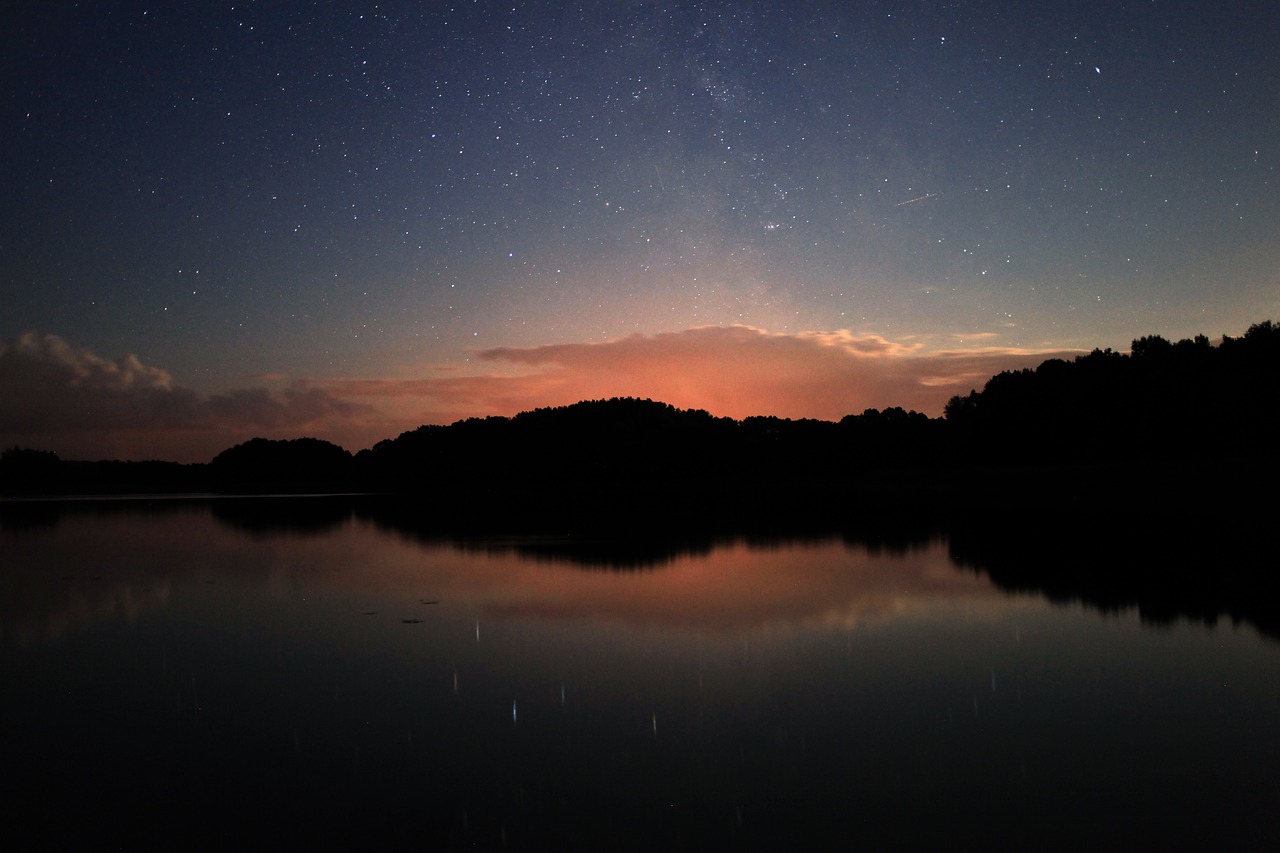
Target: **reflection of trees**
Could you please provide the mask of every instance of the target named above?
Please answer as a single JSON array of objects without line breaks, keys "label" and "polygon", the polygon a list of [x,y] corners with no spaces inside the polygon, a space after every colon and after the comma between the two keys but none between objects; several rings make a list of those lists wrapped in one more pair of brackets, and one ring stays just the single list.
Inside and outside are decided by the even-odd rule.
[{"label": "reflection of trees", "polygon": [[25,530],[56,527],[64,517],[87,516],[113,516],[178,514],[194,511],[202,511],[203,499],[183,499],[151,496],[134,498],[105,497],[78,499],[0,501],[0,529]]},{"label": "reflection of trees", "polygon": [[725,537],[714,532],[683,529],[679,527],[623,526],[617,524],[583,525],[583,516],[561,501],[550,514],[521,512],[507,514],[490,503],[464,501],[462,510],[457,504],[416,501],[400,497],[368,496],[358,500],[355,511],[362,520],[424,546],[447,545],[466,552],[492,554],[513,554],[540,562],[561,563],[589,569],[628,571],[656,569],[684,557],[709,554]]},{"label": "reflection of trees", "polygon": [[679,536],[656,536],[647,538],[567,536],[488,541],[480,540],[457,540],[452,544],[461,550],[489,554],[514,554],[523,559],[590,570],[604,570],[626,572],[659,569],[683,558],[707,556],[724,541],[713,537]]},{"label": "reflection of trees", "polygon": [[944,527],[932,515],[889,514],[863,515],[856,519],[847,521],[840,531],[846,546],[853,548],[864,548],[872,555],[886,554],[892,556],[903,556],[927,546],[945,537]]},{"label": "reflection of trees", "polygon": [[1143,622],[1166,625],[1184,619],[1214,626],[1221,617],[1251,624],[1268,637],[1280,640],[1280,578],[1274,573],[1274,556],[1263,540],[1265,527],[1243,516],[1160,517],[1079,514],[1074,516],[1035,519],[1012,517],[957,525],[949,535],[951,556],[959,566],[987,574],[1001,590],[1039,593],[1055,603],[1080,602],[1108,613],[1137,608]]},{"label": "reflection of trees", "polygon": [[13,502],[0,502],[0,529],[9,530],[28,530],[42,528],[50,528],[56,526],[62,515],[62,502],[54,501],[15,501]]},{"label": "reflection of trees", "polygon": [[[1272,570],[1272,557],[1264,542],[1271,520],[1243,505],[1221,505],[1218,513],[1143,515],[1133,508],[1141,492],[1134,491],[1134,500],[1118,510],[1062,513],[993,512],[977,507],[965,517],[927,523],[906,516],[864,517],[821,530],[807,524],[789,528],[784,524],[701,530],[692,527],[649,525],[573,530],[558,534],[504,533],[501,524],[485,531],[472,524],[458,526],[412,502],[381,496],[65,502],[0,505],[9,537],[58,537],[58,532],[45,529],[73,516],[143,521],[138,530],[153,529],[158,518],[167,531],[209,514],[225,527],[257,537],[303,535],[323,550],[322,536],[336,532],[354,519],[429,549],[445,547],[473,554],[503,556],[583,569],[634,572],[665,568],[685,559],[702,559],[722,548],[745,544],[749,550],[792,554],[810,545],[822,550],[838,539],[851,551],[897,556],[946,540],[956,566],[987,575],[1002,591],[1035,593],[1057,603],[1080,602],[1107,612],[1136,608],[1144,621],[1161,625],[1185,618],[1210,625],[1223,618],[1251,624],[1267,636],[1280,640],[1280,578]],[[218,571],[257,572],[260,567],[234,560],[218,562]],[[138,586],[159,586],[151,576]],[[798,580],[781,573],[779,582]]]},{"label": "reflection of trees", "polygon": [[702,535],[676,531],[666,533],[542,537],[506,541],[460,540],[454,542],[455,547],[487,553],[514,553],[523,558],[590,569],[629,571],[656,569],[685,558],[700,558],[710,556],[715,550],[742,542],[752,551],[783,551],[806,545],[823,546],[838,538],[849,549],[864,549],[871,555],[902,556],[935,540],[925,528],[907,529],[905,525],[891,525],[883,529],[870,526],[825,534],[801,530],[789,534],[777,529],[770,533],[745,531],[738,534]]},{"label": "reflection of trees", "polygon": [[218,497],[214,496],[123,498],[104,497],[84,499],[0,502],[0,528],[17,531],[56,527],[62,519],[88,516],[116,517],[133,516],[158,516],[210,512],[215,519],[233,529],[256,535],[285,534],[320,534],[334,530],[352,518],[358,496],[277,496]]},{"label": "reflection of trees", "polygon": [[871,553],[903,554],[936,540],[938,528],[921,517],[869,515],[847,518],[841,514],[809,510],[803,503],[764,510],[757,498],[747,507],[671,496],[665,501],[618,496],[602,503],[598,492],[589,490],[577,493],[560,492],[529,507],[507,504],[479,496],[417,497],[371,495],[351,498],[357,517],[423,545],[449,545],[465,550],[489,553],[512,553],[535,560],[622,571],[657,568],[684,557],[704,556],[720,545],[741,540],[754,549],[783,548],[810,541],[823,543],[839,536],[849,548],[864,547]]},{"label": "reflection of trees", "polygon": [[352,518],[354,498],[346,496],[299,496],[277,497],[265,496],[211,499],[209,504],[214,518],[230,527],[255,535],[291,534],[320,535],[338,529]]}]

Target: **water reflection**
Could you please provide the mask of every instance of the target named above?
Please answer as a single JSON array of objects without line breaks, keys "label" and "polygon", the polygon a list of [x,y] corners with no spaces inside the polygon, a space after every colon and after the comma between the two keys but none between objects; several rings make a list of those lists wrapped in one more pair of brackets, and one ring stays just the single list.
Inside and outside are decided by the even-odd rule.
[{"label": "water reflection", "polygon": [[[185,587],[231,582],[265,582],[275,591],[337,590],[358,604],[360,613],[383,612],[409,624],[441,602],[487,619],[604,620],[713,632],[750,631],[773,625],[855,625],[862,621],[922,612],[936,602],[980,604],[1003,597],[985,581],[955,571],[943,546],[925,537],[914,547],[875,552],[835,536],[793,540],[729,537],[640,540],[563,537],[453,540],[385,536],[380,526],[355,520],[349,509],[334,502],[314,501],[304,508],[268,500],[254,523],[242,502],[215,502],[211,512],[195,505],[157,515],[136,506],[82,513],[66,529],[55,526],[29,530],[5,543],[14,563],[5,577],[5,624],[28,640],[41,632],[58,637],[75,624],[90,625],[99,617],[135,618],[140,608],[165,606],[174,585]],[[48,566],[60,566],[62,583],[49,583]],[[226,535],[224,524],[247,535]]]},{"label": "water reflection", "polygon": [[[1181,624],[1150,632],[1136,617],[1132,588],[1109,600],[1087,584],[1119,570],[1092,536],[1022,528],[868,531],[798,537],[725,535],[457,538],[345,498],[306,505],[279,501],[67,507],[0,531],[5,564],[0,576],[0,678],[9,688],[1,712],[4,771],[27,796],[11,805],[11,827],[36,838],[21,848],[72,848],[89,832],[98,844],[146,848],[174,840],[203,849],[674,848],[717,849],[994,847],[1000,849],[1265,848],[1280,829],[1280,648],[1251,631]],[[1177,556],[1138,542],[1116,550],[1146,580],[1183,576]],[[1239,583],[1248,551],[1187,548],[1173,549],[1201,560],[1230,553]],[[1210,607],[1236,605],[1224,592]]]},{"label": "water reflection", "polygon": [[1010,592],[1034,592],[1056,603],[1081,602],[1108,614],[1135,609],[1145,624],[1165,626],[1184,619],[1212,627],[1224,616],[1234,622],[1251,624],[1271,639],[1280,639],[1280,578],[1273,569],[1274,560],[1271,545],[1254,520],[1242,518],[1148,518],[1138,514],[1060,519],[995,518],[953,526],[948,533],[949,551],[956,565],[986,574],[1000,588]]},{"label": "water reflection", "polygon": [[[28,639],[114,618],[133,619],[145,608],[163,606],[176,578],[271,574],[273,584],[317,583],[368,590],[410,585],[429,569],[435,597],[453,596],[482,613],[559,618],[591,616],[720,630],[741,629],[766,622],[853,623],[872,614],[913,611],[932,599],[999,599],[990,585],[956,574],[951,567],[974,570],[1005,592],[1032,592],[1058,603],[1082,603],[1111,614],[1133,608],[1153,626],[1186,619],[1212,626],[1221,617],[1254,625],[1268,637],[1280,637],[1280,596],[1263,536],[1202,523],[1170,529],[1167,522],[1068,520],[1009,518],[950,525],[871,524],[820,535],[738,535],[650,530],[568,535],[458,537],[425,522],[403,507],[373,498],[322,497],[7,503],[0,512],[12,565],[1,581],[11,593],[0,600],[6,634]],[[573,570],[663,574],[654,581],[579,577]],[[47,566],[60,566],[59,586],[50,586],[43,572]],[[60,533],[61,520],[74,521],[77,536]],[[249,535],[251,541],[222,535],[221,526]]]}]

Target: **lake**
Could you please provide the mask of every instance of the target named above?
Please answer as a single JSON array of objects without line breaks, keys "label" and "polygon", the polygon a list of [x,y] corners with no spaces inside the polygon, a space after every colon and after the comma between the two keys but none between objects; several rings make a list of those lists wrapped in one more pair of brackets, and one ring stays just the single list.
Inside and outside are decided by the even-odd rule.
[{"label": "lake", "polygon": [[[1280,843],[1280,648],[1267,621],[1126,605],[1124,597],[1062,587],[1062,571],[1038,589],[1036,561],[1052,562],[1059,540],[1037,541],[987,568],[982,546],[940,530],[788,535],[682,535],[458,537],[405,524],[346,499],[172,500],[8,506],[0,530],[0,710],[6,849],[634,849],[1275,849]],[[1013,583],[999,566],[1025,568]]]}]

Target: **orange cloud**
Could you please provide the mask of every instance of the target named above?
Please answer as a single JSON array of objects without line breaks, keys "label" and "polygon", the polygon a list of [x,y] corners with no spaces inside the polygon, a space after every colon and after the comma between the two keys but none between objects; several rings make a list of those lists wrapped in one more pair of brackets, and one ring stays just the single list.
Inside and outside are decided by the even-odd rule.
[{"label": "orange cloud", "polygon": [[701,408],[718,415],[739,418],[761,414],[834,420],[865,409],[898,406],[939,416],[951,395],[968,393],[1002,370],[1033,366],[1050,357],[1071,357],[1075,352],[1041,352],[1001,347],[927,352],[920,343],[899,343],[877,335],[858,335],[846,330],[774,334],[744,325],[697,328],[648,336],[639,334],[604,343],[574,343],[519,348],[497,347],[476,353],[482,362],[526,369],[521,375],[490,374],[402,381],[351,381],[323,383],[325,388],[340,397],[417,398],[440,411],[507,415],[542,406],[565,405],[585,399],[631,396],[660,400],[682,408]]},{"label": "orange cloud", "polygon": [[[641,397],[736,418],[758,415],[835,420],[868,408],[902,407],[938,416],[951,395],[968,393],[1002,370],[1033,366],[1049,357],[1070,357],[1076,353],[994,348],[929,351],[921,344],[843,330],[777,334],[740,324],[628,337],[608,342],[491,348],[474,354],[482,368],[479,374],[445,366],[420,379],[297,380],[278,389],[242,388],[206,396],[181,386],[164,370],[144,364],[130,354],[112,362],[51,335],[26,334],[7,344],[0,341],[0,442],[55,450],[66,458],[158,458],[204,462],[221,450],[252,437],[289,438],[307,435],[334,441],[354,451],[425,423],[447,423],[470,416],[509,415],[536,408],[610,397]],[[259,378],[281,381],[283,377],[265,374]]]}]

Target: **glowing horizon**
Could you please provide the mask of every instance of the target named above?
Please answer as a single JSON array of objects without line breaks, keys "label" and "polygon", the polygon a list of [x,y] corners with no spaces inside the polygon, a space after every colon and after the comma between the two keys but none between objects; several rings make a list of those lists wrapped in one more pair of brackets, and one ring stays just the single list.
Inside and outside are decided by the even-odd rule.
[{"label": "glowing horizon", "polygon": [[776,334],[745,326],[699,328],[651,336],[636,334],[608,342],[519,348],[503,347],[475,352],[476,362],[496,369],[435,369],[440,375],[415,379],[322,379],[276,376],[256,385],[201,394],[175,380],[170,372],[127,354],[111,360],[52,335],[23,334],[11,343],[0,340],[0,404],[0,442],[57,451],[66,458],[165,458],[177,461],[205,461],[218,451],[252,437],[293,438],[306,435],[332,441],[354,451],[418,426],[492,415],[510,416],[532,409],[614,397],[639,397],[737,419],[756,415],[833,420],[871,408],[903,407],[937,417],[948,398],[981,387],[992,374],[1076,352],[1032,352],[993,347],[926,351],[920,343],[899,344],[880,337],[847,332]]},{"label": "glowing horizon", "polygon": [[876,3],[470,4],[356,10],[287,1],[214,10],[85,6],[22,9],[0,35],[0,53],[11,62],[0,162],[0,335],[13,366],[0,438],[68,454],[199,459],[248,434],[315,434],[355,449],[420,424],[614,396],[642,396],[726,416],[833,417],[899,405],[937,415],[949,395],[970,391],[998,371],[1054,355],[1125,346],[1139,336],[1231,335],[1280,313],[1277,76],[1269,18],[1216,7],[1181,16],[1094,0],[1016,5],[976,0],[945,8]]}]

